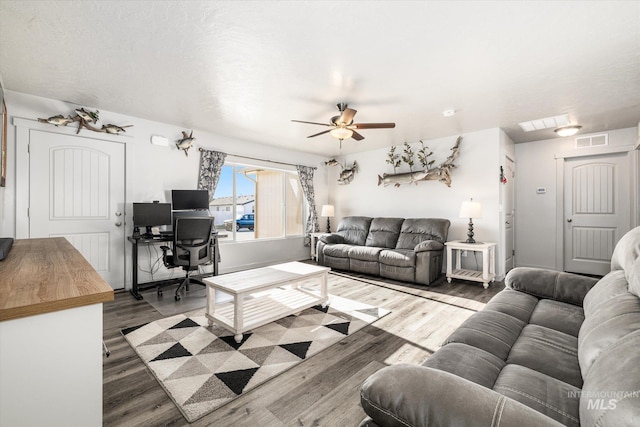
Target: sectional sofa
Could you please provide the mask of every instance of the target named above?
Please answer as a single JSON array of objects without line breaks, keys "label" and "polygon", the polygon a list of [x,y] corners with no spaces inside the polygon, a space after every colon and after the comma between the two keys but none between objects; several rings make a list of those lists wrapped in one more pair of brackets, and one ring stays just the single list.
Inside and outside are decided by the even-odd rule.
[{"label": "sectional sofa", "polygon": [[494,297],[483,309],[466,320],[422,366],[400,365],[386,367],[369,377],[361,387],[361,403],[368,416],[361,426],[552,426],[640,426],[640,226],[624,235],[615,247],[611,261],[611,272],[599,280],[567,273],[529,268],[517,268],[509,272],[505,280],[506,288]]},{"label": "sectional sofa", "polygon": [[428,285],[441,275],[445,243],[447,238],[450,221],[446,219],[435,219],[425,218],[415,219],[350,216],[341,220],[335,233],[321,237],[318,241],[317,248],[318,263],[339,270],[351,271],[403,281]]}]

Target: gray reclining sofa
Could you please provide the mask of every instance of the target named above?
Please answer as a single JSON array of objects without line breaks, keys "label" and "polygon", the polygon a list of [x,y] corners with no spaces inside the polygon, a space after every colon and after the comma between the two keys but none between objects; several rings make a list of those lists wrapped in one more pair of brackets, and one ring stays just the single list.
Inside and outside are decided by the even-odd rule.
[{"label": "gray reclining sofa", "polygon": [[566,273],[530,268],[517,268],[509,272],[506,279],[507,288],[495,296],[483,309],[466,320],[422,366],[400,365],[385,367],[368,378],[361,387],[361,402],[367,416],[360,426],[558,426],[640,426],[640,226],[625,235],[616,245],[611,262],[611,272],[599,280]]},{"label": "gray reclining sofa", "polygon": [[450,221],[446,219],[435,219],[425,218],[415,219],[350,216],[341,220],[335,233],[319,238],[317,247],[318,264],[340,270],[351,271],[403,281],[428,285],[440,276],[442,269],[444,246],[447,238]]}]

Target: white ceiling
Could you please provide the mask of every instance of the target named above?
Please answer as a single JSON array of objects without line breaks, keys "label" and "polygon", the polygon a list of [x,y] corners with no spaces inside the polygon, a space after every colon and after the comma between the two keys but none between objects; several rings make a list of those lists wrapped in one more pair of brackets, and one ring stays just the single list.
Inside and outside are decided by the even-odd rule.
[{"label": "white ceiling", "polygon": [[[358,111],[355,122],[396,122],[396,129],[362,130],[365,141],[345,140],[341,153],[345,154],[501,126],[516,143],[553,138],[552,129],[523,133],[517,123],[567,113],[572,121],[583,126],[582,133],[636,126],[640,118],[640,1],[513,1],[450,1],[4,1],[0,3],[0,72],[5,88],[166,123],[329,156],[339,154],[338,141],[326,134],[309,140],[305,137],[326,129],[319,126],[291,122],[291,118],[326,123],[336,112],[335,103],[345,102]],[[452,107],[458,111],[453,118],[444,118],[441,111]]]}]

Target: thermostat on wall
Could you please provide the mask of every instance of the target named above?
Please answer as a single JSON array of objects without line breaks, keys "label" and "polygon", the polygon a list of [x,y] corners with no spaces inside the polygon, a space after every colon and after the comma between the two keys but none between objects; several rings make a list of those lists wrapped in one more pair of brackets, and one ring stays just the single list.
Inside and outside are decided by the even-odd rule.
[{"label": "thermostat on wall", "polygon": [[537,187],[536,190],[536,194],[546,194],[546,187]]}]

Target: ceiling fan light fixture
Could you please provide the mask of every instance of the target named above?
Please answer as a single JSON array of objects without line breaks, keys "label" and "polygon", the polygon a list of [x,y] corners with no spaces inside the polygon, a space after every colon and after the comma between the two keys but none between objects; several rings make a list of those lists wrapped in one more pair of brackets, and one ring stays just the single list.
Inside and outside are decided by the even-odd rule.
[{"label": "ceiling fan light fixture", "polygon": [[331,136],[337,139],[342,140],[350,138],[353,134],[353,131],[347,128],[338,127],[333,129],[329,132]]},{"label": "ceiling fan light fixture", "polygon": [[570,126],[566,126],[555,129],[554,132],[558,135],[562,137],[566,137],[575,135],[581,128],[583,126],[577,125],[572,125]]}]

